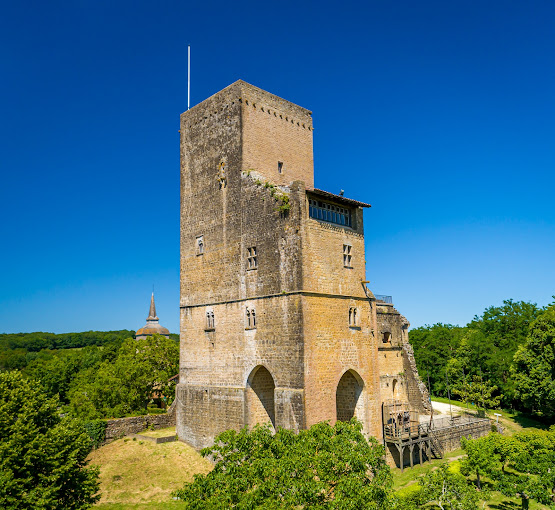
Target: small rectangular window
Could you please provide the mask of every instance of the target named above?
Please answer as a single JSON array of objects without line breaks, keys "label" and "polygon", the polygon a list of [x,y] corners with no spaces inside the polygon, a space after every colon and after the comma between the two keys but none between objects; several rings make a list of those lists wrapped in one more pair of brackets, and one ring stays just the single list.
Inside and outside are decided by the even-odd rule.
[{"label": "small rectangular window", "polygon": [[344,267],[351,268],[352,268],[352,253],[351,255],[352,246],[350,245],[344,244],[343,247],[343,257]]},{"label": "small rectangular window", "polygon": [[358,309],[355,307],[350,307],[349,310],[349,326],[352,327],[358,327],[359,325]]},{"label": "small rectangular window", "polygon": [[247,248],[247,270],[252,270],[257,269],[257,248],[255,247],[249,247],[251,248]]},{"label": "small rectangular window", "polygon": [[203,236],[199,236],[197,237],[196,238],[196,255],[203,255],[204,251],[204,243]]},{"label": "small rectangular window", "polygon": [[278,173],[283,173],[283,162],[279,161],[278,162]]},{"label": "small rectangular window", "polygon": [[256,329],[256,313],[254,308],[251,308],[247,307],[246,310],[246,329]]},{"label": "small rectangular window", "polygon": [[215,329],[215,325],[214,312],[210,310],[206,312],[206,323],[205,330],[213,330]]}]

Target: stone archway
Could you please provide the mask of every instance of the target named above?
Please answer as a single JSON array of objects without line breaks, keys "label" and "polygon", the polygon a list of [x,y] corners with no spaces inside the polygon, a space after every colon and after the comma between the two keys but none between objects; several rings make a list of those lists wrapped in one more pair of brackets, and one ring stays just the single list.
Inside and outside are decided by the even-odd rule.
[{"label": "stone archway", "polygon": [[398,395],[398,392],[397,379],[394,379],[392,383],[392,397],[393,399],[397,399]]},{"label": "stone archway", "polygon": [[275,429],[275,412],[274,393],[275,385],[273,377],[265,367],[260,365],[254,368],[248,378],[246,388],[246,423],[251,429],[256,423],[261,424],[270,423]]},{"label": "stone archway", "polygon": [[337,421],[348,421],[355,416],[364,423],[364,415],[363,411],[364,405],[362,395],[364,384],[359,375],[353,370],[349,370],[344,373],[339,382],[336,391],[336,417]]}]

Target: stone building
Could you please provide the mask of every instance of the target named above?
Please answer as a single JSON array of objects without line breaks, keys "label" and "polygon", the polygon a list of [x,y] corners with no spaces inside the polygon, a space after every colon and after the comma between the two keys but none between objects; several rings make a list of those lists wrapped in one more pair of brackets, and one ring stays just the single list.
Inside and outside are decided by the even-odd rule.
[{"label": "stone building", "polygon": [[179,437],[197,447],[207,446],[223,430],[264,423],[299,431],[323,420],[347,420],[356,415],[368,435],[383,438],[382,403],[392,398],[407,401],[422,411],[428,397],[417,375],[408,338],[408,321],[395,310],[387,297],[375,297],[366,284],[363,219],[365,203],[314,188],[312,112],[239,80],[181,115],[181,216],[180,383],[177,387],[177,430]]},{"label": "stone building", "polygon": [[156,314],[156,310],[154,298],[154,294],[152,292],[150,307],[146,325],[138,330],[137,331],[135,337],[137,339],[145,339],[151,337],[155,334],[158,334],[169,338],[170,333],[168,329],[159,324],[159,319]]}]

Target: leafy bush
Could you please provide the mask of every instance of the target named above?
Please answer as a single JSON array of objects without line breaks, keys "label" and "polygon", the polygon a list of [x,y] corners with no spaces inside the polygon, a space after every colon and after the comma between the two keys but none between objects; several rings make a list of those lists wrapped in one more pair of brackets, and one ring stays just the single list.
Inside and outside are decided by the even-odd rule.
[{"label": "leafy bush", "polygon": [[203,456],[213,458],[217,465],[208,475],[195,475],[195,480],[173,494],[185,502],[184,508],[193,509],[263,508],[360,509],[389,509],[392,478],[389,467],[385,464],[383,447],[374,438],[366,439],[362,433],[362,425],[354,419],[350,423],[339,422],[333,427],[324,421],[296,434],[290,430],[279,429],[274,435],[269,427],[257,426],[250,432],[246,427],[239,432],[231,430],[224,432],[216,438],[214,446],[200,451]]},{"label": "leafy bush", "polygon": [[107,425],[106,421],[102,420],[93,420],[84,423],[84,429],[91,439],[93,443],[93,447],[97,448],[104,442],[105,438],[105,434]]}]

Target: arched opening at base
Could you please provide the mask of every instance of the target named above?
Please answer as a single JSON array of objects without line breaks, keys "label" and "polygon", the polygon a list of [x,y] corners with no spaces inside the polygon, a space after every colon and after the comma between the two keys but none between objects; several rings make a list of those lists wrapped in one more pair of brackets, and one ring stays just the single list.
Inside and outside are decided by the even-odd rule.
[{"label": "arched opening at base", "polygon": [[341,378],[338,384],[336,392],[336,417],[338,421],[348,421],[355,416],[362,421],[363,415],[362,411],[363,401],[361,397],[363,389],[363,383],[359,375],[352,370],[348,370]]},{"label": "arched opening at base", "polygon": [[262,366],[257,366],[251,373],[247,381],[246,395],[247,405],[247,414],[246,419],[248,427],[252,427],[258,423],[260,424],[269,423],[275,428],[275,411],[274,394],[275,384],[272,376],[268,370]]}]

